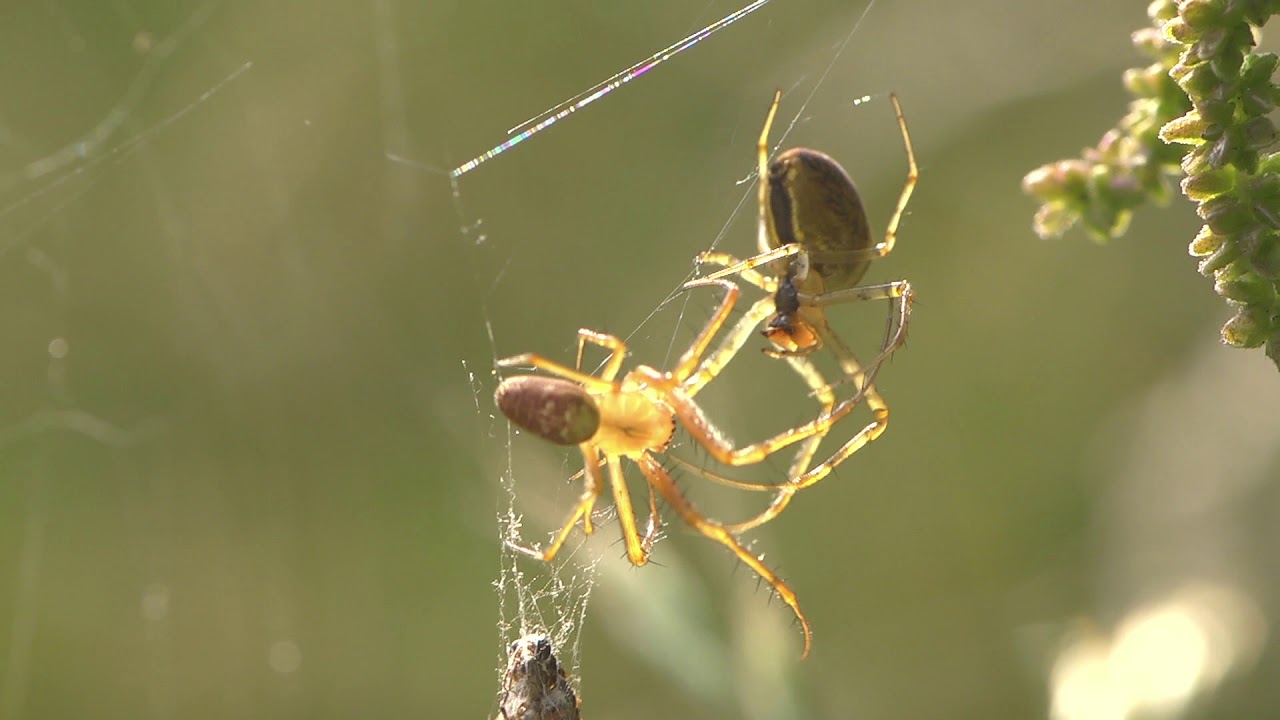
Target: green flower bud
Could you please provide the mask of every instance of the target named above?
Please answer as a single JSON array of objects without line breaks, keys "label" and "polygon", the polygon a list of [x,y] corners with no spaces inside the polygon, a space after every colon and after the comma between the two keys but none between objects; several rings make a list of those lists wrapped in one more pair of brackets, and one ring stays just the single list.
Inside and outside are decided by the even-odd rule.
[{"label": "green flower bud", "polygon": [[1235,171],[1230,166],[1193,175],[1185,176],[1181,182],[1181,188],[1187,197],[1197,202],[1205,201],[1231,191],[1235,186]]},{"label": "green flower bud", "polygon": [[1199,35],[1197,31],[1190,26],[1180,17],[1174,17],[1163,24],[1161,30],[1165,37],[1170,41],[1182,44],[1190,44],[1196,40]]},{"label": "green flower bud", "polygon": [[1267,341],[1268,324],[1265,317],[1261,317],[1259,311],[1248,306],[1242,306],[1237,312],[1222,328],[1221,336],[1224,343],[1235,347],[1248,348],[1258,347]]},{"label": "green flower bud", "polygon": [[1197,145],[1202,144],[1205,140],[1205,134],[1209,126],[1194,109],[1164,125],[1159,129],[1159,138],[1166,143],[1175,143]]},{"label": "green flower bud", "polygon": [[1190,67],[1181,77],[1176,79],[1179,86],[1190,96],[1194,98],[1207,96],[1221,85],[1222,81],[1214,71],[1209,63],[1200,63]]},{"label": "green flower bud", "polygon": [[1201,229],[1189,246],[1188,250],[1190,255],[1194,257],[1202,257],[1210,255],[1216,251],[1222,246],[1226,239],[1224,236],[1218,235],[1212,232],[1208,225],[1202,225]]},{"label": "green flower bud", "polygon": [[1276,296],[1274,283],[1254,275],[1250,274],[1231,280],[1218,280],[1215,284],[1215,292],[1226,299],[1238,302],[1261,306],[1268,306],[1275,302]]},{"label": "green flower bud", "polygon": [[1224,242],[1219,248],[1199,263],[1198,270],[1204,276],[1211,276],[1221,269],[1238,259],[1240,255],[1240,250],[1236,244],[1229,242]]}]

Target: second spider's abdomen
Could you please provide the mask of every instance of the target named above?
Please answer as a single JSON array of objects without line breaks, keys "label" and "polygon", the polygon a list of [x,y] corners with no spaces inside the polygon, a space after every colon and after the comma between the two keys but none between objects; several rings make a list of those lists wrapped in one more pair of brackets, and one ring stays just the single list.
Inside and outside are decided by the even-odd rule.
[{"label": "second spider's abdomen", "polygon": [[870,249],[874,244],[865,211],[856,187],[850,177],[836,161],[824,153],[805,148],[792,148],[780,154],[769,166],[767,214],[770,241],[774,247],[794,243],[802,244],[811,254],[811,268],[821,276],[827,291],[853,287],[866,272],[871,259],[820,255]]}]

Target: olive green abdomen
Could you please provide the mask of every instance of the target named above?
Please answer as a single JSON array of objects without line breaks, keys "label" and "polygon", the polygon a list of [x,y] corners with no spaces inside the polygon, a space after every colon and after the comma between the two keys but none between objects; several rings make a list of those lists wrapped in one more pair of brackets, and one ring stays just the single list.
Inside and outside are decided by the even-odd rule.
[{"label": "olive green abdomen", "polygon": [[805,148],[791,148],[778,156],[769,166],[767,216],[771,248],[798,242],[810,252],[811,269],[821,275],[827,291],[852,287],[863,277],[870,263],[870,254],[856,252],[869,250],[875,246],[863,205],[853,181],[840,165],[824,153]]}]

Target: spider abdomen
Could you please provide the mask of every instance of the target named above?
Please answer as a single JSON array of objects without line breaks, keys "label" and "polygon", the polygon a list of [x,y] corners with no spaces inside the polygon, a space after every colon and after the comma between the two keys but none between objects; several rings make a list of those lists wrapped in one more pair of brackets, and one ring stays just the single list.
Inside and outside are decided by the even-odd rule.
[{"label": "spider abdomen", "polygon": [[872,248],[875,243],[858,190],[847,172],[832,158],[824,153],[806,148],[791,148],[781,153],[769,164],[767,211],[770,241],[779,246],[794,243],[802,245],[810,254],[811,269],[825,281],[826,291],[854,286],[867,271],[871,259],[851,254],[843,260],[837,254]]},{"label": "spider abdomen", "polygon": [[576,445],[590,440],[600,427],[601,413],[596,403],[581,385],[566,380],[539,376],[523,375],[504,379],[495,392],[495,402],[503,414],[516,425],[550,442],[561,445]]}]

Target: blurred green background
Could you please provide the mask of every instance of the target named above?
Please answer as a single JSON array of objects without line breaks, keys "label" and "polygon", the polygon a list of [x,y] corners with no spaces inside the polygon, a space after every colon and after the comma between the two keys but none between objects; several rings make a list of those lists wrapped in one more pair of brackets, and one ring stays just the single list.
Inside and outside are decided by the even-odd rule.
[{"label": "blurred green background", "polygon": [[[502,649],[517,624],[510,581],[497,591],[505,475],[531,542],[556,526],[576,498],[576,457],[509,434],[492,406],[493,358],[532,350],[571,361],[579,326],[629,335],[634,361],[665,366],[712,309],[712,295],[670,296],[709,245],[744,255],[754,247],[753,145],[774,87],[786,90],[774,141],[799,116],[785,143],[815,146],[840,159],[858,181],[876,228],[883,228],[906,171],[886,92],[901,95],[923,173],[894,254],[873,266],[867,281],[910,278],[919,292],[910,341],[879,377],[894,414],[889,431],[752,538],[794,586],[815,630],[813,655],[803,662],[791,615],[720,549],[673,522],[650,567],[630,569],[607,518],[597,536],[601,560],[574,666],[587,718],[976,718],[1275,717],[1279,712],[1275,535],[1280,499],[1280,378],[1263,354],[1221,348],[1216,331],[1229,313],[1184,250],[1199,225],[1187,203],[1139,212],[1127,237],[1104,249],[1082,238],[1039,242],[1018,183],[1026,171],[1094,143],[1125,109],[1120,71],[1141,63],[1128,35],[1146,23],[1144,3],[879,0],[838,54],[866,2],[781,0],[450,186],[444,172],[502,140],[506,129],[738,7],[728,2],[148,2],[15,3],[0,16],[0,718],[479,717],[493,716]],[[704,400],[737,439],[757,437],[811,417],[812,402],[784,368],[759,357],[754,340]],[[833,310],[834,327],[865,354],[879,343],[884,307]],[[707,513],[730,520],[761,498],[704,492]],[[529,587],[547,570],[521,561]]]}]

